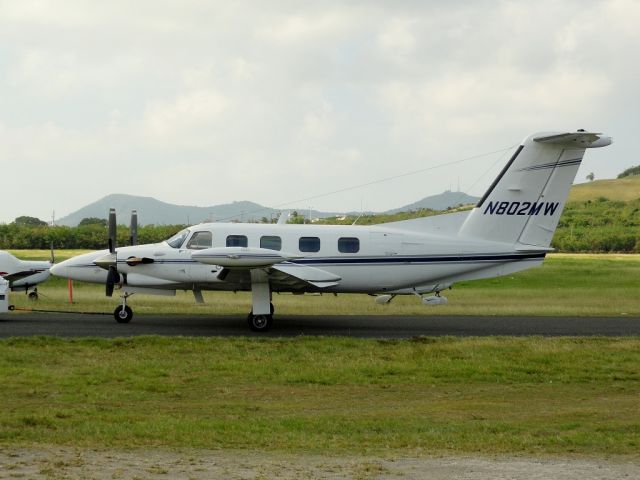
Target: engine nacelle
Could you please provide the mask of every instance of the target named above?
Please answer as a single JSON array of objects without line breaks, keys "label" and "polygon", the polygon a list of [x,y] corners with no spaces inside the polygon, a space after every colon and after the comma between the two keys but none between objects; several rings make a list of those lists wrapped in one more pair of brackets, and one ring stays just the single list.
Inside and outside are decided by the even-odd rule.
[{"label": "engine nacelle", "polygon": [[243,268],[264,267],[280,263],[297,258],[300,256],[273,250],[261,248],[235,247],[216,247],[192,252],[192,259],[204,264],[217,265],[228,268],[241,267]]}]

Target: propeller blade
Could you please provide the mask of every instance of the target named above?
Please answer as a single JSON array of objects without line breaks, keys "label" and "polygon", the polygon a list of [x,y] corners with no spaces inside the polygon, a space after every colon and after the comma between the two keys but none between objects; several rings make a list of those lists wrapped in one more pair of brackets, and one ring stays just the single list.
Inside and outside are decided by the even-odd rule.
[{"label": "propeller blade", "polygon": [[137,245],[137,227],[138,225],[137,210],[133,210],[131,214],[130,235],[130,245],[133,246]]},{"label": "propeller blade", "polygon": [[109,232],[108,246],[110,253],[114,253],[116,248],[116,231],[117,227],[116,220],[116,212],[114,208],[111,208],[109,212],[108,226]]},{"label": "propeller blade", "polygon": [[55,262],[54,245],[53,240],[50,245],[50,262],[52,266],[53,264],[54,266]]},{"label": "propeller blade", "polygon": [[116,270],[115,266],[110,266],[108,270],[107,278],[106,283],[106,288],[105,292],[106,296],[111,297],[113,293],[115,286],[120,280],[120,276]]}]

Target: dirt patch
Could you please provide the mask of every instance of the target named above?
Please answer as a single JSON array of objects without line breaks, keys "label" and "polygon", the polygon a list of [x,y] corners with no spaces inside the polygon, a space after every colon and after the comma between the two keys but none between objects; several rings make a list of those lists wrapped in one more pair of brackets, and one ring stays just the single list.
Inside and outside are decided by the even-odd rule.
[{"label": "dirt patch", "polygon": [[123,479],[127,480],[142,479],[276,479],[280,480],[305,478],[316,479],[419,479],[446,480],[453,479],[522,480],[550,479],[571,480],[640,478],[640,463],[636,460],[554,459],[514,458],[505,457],[493,458],[471,457],[415,458],[337,457],[310,455],[292,455],[276,453],[229,451],[138,449],[130,451],[105,449],[96,450],[67,447],[0,447],[0,479]]}]

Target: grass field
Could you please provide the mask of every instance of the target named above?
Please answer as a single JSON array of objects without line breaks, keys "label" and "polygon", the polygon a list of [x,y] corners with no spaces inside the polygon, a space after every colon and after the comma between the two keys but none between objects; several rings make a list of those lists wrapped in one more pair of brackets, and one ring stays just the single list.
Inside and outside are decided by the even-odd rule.
[{"label": "grass field", "polygon": [[[0,445],[68,445],[88,448],[183,447],[308,453],[423,456],[438,454],[625,455],[637,459],[640,447],[640,338],[419,338],[402,342],[332,338],[258,339],[229,338],[139,337],[130,339],[85,339],[17,338],[0,341]],[[428,315],[459,313],[470,314],[639,315],[640,257],[624,255],[551,255],[542,268],[491,280],[461,283],[448,294],[451,304],[436,308],[423,307],[414,298],[398,299],[388,306],[377,306],[370,297],[353,295],[297,296],[283,295],[273,298],[279,314],[341,314],[414,313]],[[137,313],[154,312],[244,315],[251,301],[247,294],[209,293],[207,306],[195,305],[190,294],[174,298],[140,297],[132,302]],[[100,286],[76,285],[76,305],[66,305],[66,282],[58,279],[41,286],[40,308],[111,311],[116,299],[105,299]],[[23,294],[12,294],[16,304],[29,305]],[[32,258],[47,256],[47,252],[32,252]]]},{"label": "grass field", "polygon": [[[413,296],[395,298],[390,305],[376,305],[372,297],[365,295],[307,295],[303,296],[273,295],[277,314],[288,315],[294,314],[343,315],[347,314],[450,315],[574,315],[597,316],[640,315],[640,255],[572,255],[554,254],[548,256],[542,267],[499,278],[455,284],[453,289],[443,293],[449,298],[449,305],[426,307]],[[176,297],[132,296],[129,302],[136,314],[153,313],[219,315],[246,315],[250,308],[250,293],[205,292],[206,305],[196,304],[191,293],[179,292]],[[112,311],[117,303],[117,292],[112,299],[104,297],[104,286],[75,283],[73,306],[68,303],[67,281],[63,279],[53,279],[40,286],[41,300],[34,305],[21,293],[13,293],[10,300],[19,308],[35,308],[80,311]],[[13,251],[21,258],[48,258],[48,251]],[[81,252],[73,251],[58,252],[58,258],[66,258]]]},{"label": "grass field", "polygon": [[0,443],[123,447],[144,446],[250,449],[296,452],[421,455],[443,453],[615,454],[637,456],[640,446],[640,339],[496,338],[473,339],[421,338],[410,341],[382,341],[328,338],[268,339],[211,339],[140,337],[133,339],[98,340],[12,339],[0,342]]},{"label": "grass field", "polygon": [[594,200],[600,197],[606,198],[610,200],[628,201],[640,198],[640,176],[631,176],[620,179],[608,179],[598,180],[591,182],[573,185],[570,191],[568,201],[581,201]]}]

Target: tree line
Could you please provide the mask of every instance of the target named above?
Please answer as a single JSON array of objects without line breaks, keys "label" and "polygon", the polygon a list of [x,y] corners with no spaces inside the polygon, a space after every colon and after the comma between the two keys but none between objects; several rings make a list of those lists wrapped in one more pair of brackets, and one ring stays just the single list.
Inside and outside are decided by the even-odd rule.
[{"label": "tree line", "polygon": [[[39,225],[26,225],[13,222],[9,224],[0,224],[0,246],[4,249],[49,249],[52,244],[55,249],[100,249],[107,248],[108,231],[106,225],[96,224],[83,225],[75,227]],[[161,242],[185,227],[184,225],[148,225],[138,227],[138,244]],[[130,235],[129,228],[125,226],[118,226],[117,235],[117,244],[121,246],[128,245]]]},{"label": "tree line", "polygon": [[[565,207],[551,246],[561,252],[607,252],[640,253],[640,199],[626,202],[609,200],[603,197],[594,200],[570,203]],[[78,227],[52,226],[32,217],[19,217],[11,224],[0,224],[0,249],[48,249],[52,245],[57,249],[106,249],[107,241],[106,219],[86,219]],[[397,214],[364,215],[360,217],[351,216],[323,219],[316,223],[329,224],[376,224],[432,215],[442,213],[431,210],[418,210],[410,212],[401,212]],[[147,225],[138,227],[138,243],[157,243],[168,238],[186,226],[184,225]],[[122,246],[129,244],[129,227],[119,225],[117,244]],[[295,212],[289,219],[289,223],[305,223],[305,218]]]}]

